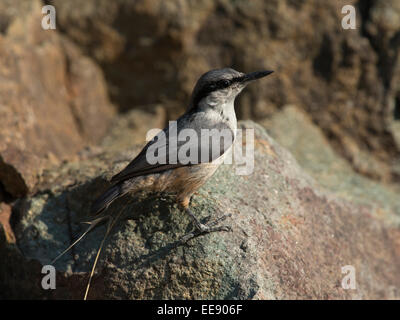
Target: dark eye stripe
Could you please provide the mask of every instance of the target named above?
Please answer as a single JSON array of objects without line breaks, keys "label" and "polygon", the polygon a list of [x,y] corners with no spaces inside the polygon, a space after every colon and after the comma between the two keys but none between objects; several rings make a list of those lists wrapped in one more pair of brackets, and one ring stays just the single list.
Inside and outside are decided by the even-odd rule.
[{"label": "dark eye stripe", "polygon": [[194,106],[197,106],[201,99],[208,95],[210,93],[217,90],[223,89],[228,87],[234,83],[239,82],[244,78],[242,77],[238,77],[236,78],[228,79],[224,79],[213,82],[210,83],[204,86],[196,95],[193,102]]},{"label": "dark eye stripe", "polygon": [[235,83],[238,82],[242,82],[243,81],[245,77],[243,76],[239,76],[241,77],[236,77],[230,80]]}]

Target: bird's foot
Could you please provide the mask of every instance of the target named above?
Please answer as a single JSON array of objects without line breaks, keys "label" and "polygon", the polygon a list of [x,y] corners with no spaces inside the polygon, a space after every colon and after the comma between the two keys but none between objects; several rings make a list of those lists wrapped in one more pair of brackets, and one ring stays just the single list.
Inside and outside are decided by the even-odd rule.
[{"label": "bird's foot", "polygon": [[226,214],[212,221],[205,224],[201,223],[188,208],[187,211],[188,213],[192,218],[196,229],[189,233],[184,236],[179,240],[179,244],[183,244],[188,242],[190,240],[199,236],[214,232],[231,232],[232,228],[229,226],[224,225],[222,226],[218,226],[219,223],[223,221],[227,218],[231,216],[231,214]]}]

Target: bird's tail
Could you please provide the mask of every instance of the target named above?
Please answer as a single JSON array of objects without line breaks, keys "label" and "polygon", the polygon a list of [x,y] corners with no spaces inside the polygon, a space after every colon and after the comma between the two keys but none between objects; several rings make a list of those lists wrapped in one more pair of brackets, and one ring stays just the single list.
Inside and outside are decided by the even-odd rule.
[{"label": "bird's tail", "polygon": [[[119,218],[127,204],[119,211],[115,217],[109,215],[101,216],[87,223],[89,224],[89,228],[75,241],[66,249],[54,259],[51,263],[52,264],[56,261],[73,247],[79,242],[91,231],[106,220],[108,220],[107,230],[98,250],[95,260],[92,267],[85,293],[84,299],[86,301],[95,268],[105,241],[111,230]],[[98,214],[105,210],[114,200],[118,198],[124,194],[121,187],[121,184],[116,184],[107,190],[99,197],[95,200],[91,208],[91,214]]]},{"label": "bird's tail", "polygon": [[[117,184],[107,190],[99,197],[95,200],[91,208],[91,213],[97,215],[106,209],[114,200],[123,195],[121,188],[121,185]],[[106,216],[102,216],[89,222],[85,222],[89,224],[89,228],[76,240],[66,249],[54,259],[51,263],[52,264],[55,262],[78,243],[90,232],[96,227],[101,224],[106,220],[112,221],[111,216],[107,215]]]},{"label": "bird's tail", "polygon": [[91,213],[95,215],[99,214],[100,213],[106,209],[112,202],[118,198],[123,195],[121,184],[116,184],[105,191],[101,196],[96,199],[92,205],[91,209]]}]

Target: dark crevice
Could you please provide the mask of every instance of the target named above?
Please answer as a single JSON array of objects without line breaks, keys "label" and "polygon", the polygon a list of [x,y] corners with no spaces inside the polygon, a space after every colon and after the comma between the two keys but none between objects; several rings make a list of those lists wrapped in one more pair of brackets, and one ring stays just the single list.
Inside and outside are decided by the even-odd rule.
[{"label": "dark crevice", "polygon": [[0,15],[0,34],[6,34],[10,23],[10,18],[8,16],[1,14]]},{"label": "dark crevice", "polygon": [[27,194],[28,188],[23,178],[19,172],[11,165],[3,161],[3,160],[0,154],[0,182],[5,196],[12,201],[17,198],[22,197]]},{"label": "dark crevice", "polygon": [[12,210],[9,222],[11,227],[11,228],[16,236],[17,240],[17,244],[18,242],[18,237],[16,231],[18,225],[20,221],[22,216],[22,212],[24,212],[25,206],[29,205],[28,204],[28,201],[24,198],[18,201],[17,200],[13,206],[12,205]]},{"label": "dark crevice", "polygon": [[9,192],[6,191],[4,186],[0,180],[0,202],[4,202],[8,204],[9,204],[16,200],[16,198],[12,196]]},{"label": "dark crevice", "polygon": [[333,62],[334,56],[333,51],[332,42],[328,35],[325,34],[321,43],[320,50],[318,54],[313,61],[313,67],[314,73],[324,78],[325,80],[330,81],[332,77],[333,73]]},{"label": "dark crevice", "polygon": [[394,120],[396,121],[400,121],[400,94],[396,96],[395,103],[394,111],[393,116],[394,114]]},{"label": "dark crevice", "polygon": [[370,39],[370,36],[367,30],[366,25],[370,18],[370,11],[373,5],[374,1],[375,0],[359,0],[356,4],[359,10],[361,17],[362,22],[361,25],[361,35],[366,38]]},{"label": "dark crevice", "polygon": [[380,55],[380,64],[383,68],[381,72],[382,72],[382,77],[385,82],[385,87],[389,89],[395,72],[395,67],[399,57],[400,41],[400,31],[398,31],[390,40],[388,44],[388,48],[382,51],[385,52]]},{"label": "dark crevice", "polygon": [[342,57],[340,63],[340,67],[346,68],[350,68],[353,67],[353,58],[356,52],[351,46],[350,47],[347,41],[343,41],[341,47],[342,53]]}]

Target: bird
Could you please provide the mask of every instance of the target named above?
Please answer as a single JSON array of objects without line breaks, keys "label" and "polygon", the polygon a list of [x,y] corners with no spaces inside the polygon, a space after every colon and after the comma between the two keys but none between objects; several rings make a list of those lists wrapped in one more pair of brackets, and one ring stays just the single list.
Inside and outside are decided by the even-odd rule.
[{"label": "bird", "polygon": [[[236,136],[237,122],[234,106],[235,97],[251,82],[271,74],[274,71],[259,71],[245,74],[230,68],[210,70],[201,76],[194,87],[188,107],[184,114],[154,137],[128,165],[111,179],[113,185],[95,200],[91,210],[94,215],[99,214],[118,198],[128,193],[143,191],[167,192],[175,194],[178,206],[190,216],[194,223],[198,233],[203,234],[218,231],[226,231],[230,228],[217,226],[202,224],[189,207],[191,197],[214,173],[221,164],[233,145]],[[190,141],[186,149],[198,151],[189,162],[180,160],[181,149],[188,143],[177,138],[183,130],[191,130],[201,138]],[[205,131],[209,134],[211,130],[228,133],[228,138],[224,140],[217,150],[212,150],[212,146],[217,145],[219,135],[210,136],[212,142],[207,145],[201,143]],[[163,152],[167,155],[165,163],[149,163],[149,150],[158,142],[158,152]],[[183,239],[187,240],[196,235],[196,233],[192,233]],[[168,161],[174,157],[176,161]],[[177,141],[173,146],[173,141]]]},{"label": "bird", "polygon": [[[143,191],[162,193],[166,192],[174,194],[179,208],[190,216],[194,225],[194,230],[183,236],[180,242],[184,243],[195,237],[213,232],[233,230],[228,226],[222,226],[218,224],[230,215],[226,214],[208,223],[202,223],[190,208],[191,199],[193,195],[216,171],[232,148],[236,137],[237,121],[234,102],[236,98],[247,85],[258,79],[269,75],[274,72],[270,70],[259,71],[248,73],[243,73],[230,68],[209,70],[199,78],[193,90],[185,112],[175,121],[171,121],[167,127],[162,130],[149,141],[137,155],[124,169],[111,178],[111,186],[100,195],[93,203],[91,207],[91,214],[100,218],[93,219],[88,230],[71,245],[68,250],[79,241],[98,224],[109,217],[101,215],[115,200],[125,195]],[[91,277],[104,241],[116,220],[110,219],[106,234],[101,244],[96,257],[85,295],[86,299]],[[194,136],[198,139],[179,139],[185,135],[190,137]],[[162,159],[164,161],[153,161]]]}]

